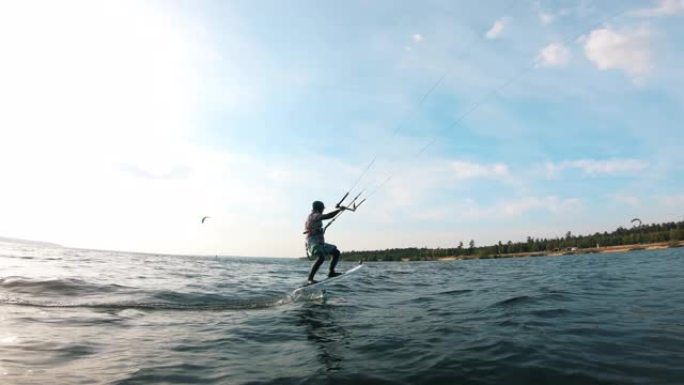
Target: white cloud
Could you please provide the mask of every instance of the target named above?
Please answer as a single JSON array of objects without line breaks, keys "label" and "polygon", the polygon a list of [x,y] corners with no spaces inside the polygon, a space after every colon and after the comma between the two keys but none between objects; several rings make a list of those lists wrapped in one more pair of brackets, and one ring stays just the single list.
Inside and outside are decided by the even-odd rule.
[{"label": "white cloud", "polygon": [[[571,13],[574,10],[571,8],[562,8],[553,10],[545,9],[543,8],[541,3],[537,1],[534,3],[534,7],[537,13],[537,17],[542,25],[548,25],[555,22],[558,19]],[[580,3],[579,7],[583,6]]]},{"label": "white cloud", "polygon": [[426,209],[422,208],[410,214],[411,220],[428,221],[449,221],[453,219],[456,212],[459,219],[468,221],[477,220],[498,220],[504,218],[511,219],[518,218],[533,212],[546,212],[554,214],[561,214],[576,211],[583,206],[582,200],[577,198],[560,198],[554,195],[546,196],[527,196],[490,202],[486,204],[480,203],[471,198],[463,199],[458,205],[450,205],[447,209],[443,206]]},{"label": "white cloud", "polygon": [[680,209],[684,206],[684,194],[679,194],[681,195],[668,195],[662,196],[661,195],[660,200],[663,205],[667,207],[674,207]]},{"label": "white cloud", "polygon": [[538,15],[539,18],[541,23],[545,25],[547,25],[551,23],[555,20],[556,16],[555,15],[550,13],[540,12]]},{"label": "white cloud", "polygon": [[575,209],[581,205],[581,201],[575,198],[565,199],[560,199],[555,196],[547,196],[545,197],[529,197],[500,204],[499,211],[503,213],[507,216],[518,216],[533,210],[542,210],[555,213]]},{"label": "white cloud", "polygon": [[539,197],[531,196],[508,200],[504,200],[484,206],[478,204],[472,199],[466,200],[464,206],[458,210],[459,214],[465,218],[472,220],[491,219],[505,217],[512,218],[519,217],[529,212],[538,211],[545,211],[553,213],[561,213],[576,210],[582,206],[582,200],[575,198],[570,198],[562,199],[554,195]]},{"label": "white cloud", "polygon": [[417,33],[412,36],[412,38],[415,43],[419,43],[423,41],[424,39],[424,37],[420,34]]},{"label": "white cloud", "polygon": [[654,17],[671,16],[679,14],[684,12],[684,0],[662,0],[652,7],[648,8],[639,9],[629,13],[634,16],[645,17]]},{"label": "white cloud", "polygon": [[550,44],[541,49],[538,54],[536,60],[538,66],[547,67],[562,66],[568,63],[570,59],[570,50],[561,43],[550,43]]},{"label": "white cloud", "polygon": [[651,50],[652,35],[649,29],[642,27],[632,31],[620,32],[608,26],[593,31],[587,36],[580,37],[580,42],[584,44],[584,51],[587,58],[600,70],[608,70],[612,69],[621,70],[634,77],[645,75],[653,70],[653,54]]},{"label": "white cloud", "polygon": [[494,22],[493,26],[486,32],[485,37],[488,39],[495,39],[499,37],[507,25],[508,23],[508,18],[506,17],[502,17]]},{"label": "white cloud", "polygon": [[[500,163],[483,164],[466,161],[452,161],[440,159],[434,160],[398,160],[393,164],[391,180],[386,183],[386,173],[377,173],[377,179],[373,181],[367,180],[362,183],[363,187],[372,192],[378,190],[378,186],[382,186],[378,192],[386,197],[381,200],[386,212],[391,213],[399,208],[408,212],[416,211],[414,218],[422,218],[433,214],[429,214],[430,206],[437,196],[441,196],[448,191],[454,193],[458,191],[467,192],[476,187],[478,183],[502,182],[510,185],[515,183],[507,165]],[[385,219],[393,223],[396,219],[389,214]],[[442,214],[448,216],[448,210]],[[376,202],[371,204],[380,204]]]},{"label": "white cloud", "polygon": [[509,171],[507,165],[501,163],[489,164],[484,164],[462,161],[455,161],[450,164],[454,176],[458,179],[489,178],[504,180],[510,178]]},{"label": "white cloud", "polygon": [[552,177],[557,176],[561,171],[569,169],[577,169],[581,171],[586,175],[592,176],[599,175],[634,174],[642,171],[648,167],[648,163],[644,161],[636,159],[611,159],[605,160],[581,159],[579,160],[565,161],[557,163],[549,162],[545,164],[547,175]]},{"label": "white cloud", "polygon": [[613,194],[608,197],[610,198],[619,203],[620,203],[631,206],[637,206],[641,204],[641,200],[638,197],[630,195],[618,194]]}]

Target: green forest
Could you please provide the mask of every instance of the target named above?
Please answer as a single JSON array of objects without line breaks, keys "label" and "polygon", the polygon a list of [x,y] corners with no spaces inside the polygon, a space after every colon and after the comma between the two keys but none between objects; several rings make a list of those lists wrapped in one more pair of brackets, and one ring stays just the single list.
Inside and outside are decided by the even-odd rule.
[{"label": "green forest", "polygon": [[371,261],[432,260],[448,257],[479,258],[497,258],[514,256],[527,253],[535,255],[542,255],[554,253],[571,254],[578,252],[584,253],[597,252],[599,247],[630,245],[636,245],[633,249],[639,249],[639,245],[653,243],[670,242],[672,246],[678,245],[680,240],[684,240],[684,221],[642,225],[629,228],[618,227],[615,231],[599,233],[588,235],[575,235],[568,231],[564,237],[554,238],[535,238],[528,236],[525,242],[500,241],[496,244],[483,246],[476,246],[473,239],[465,243],[460,241],[456,247],[450,248],[400,248],[370,251],[348,251],[342,253],[342,259],[356,261],[360,260]]}]

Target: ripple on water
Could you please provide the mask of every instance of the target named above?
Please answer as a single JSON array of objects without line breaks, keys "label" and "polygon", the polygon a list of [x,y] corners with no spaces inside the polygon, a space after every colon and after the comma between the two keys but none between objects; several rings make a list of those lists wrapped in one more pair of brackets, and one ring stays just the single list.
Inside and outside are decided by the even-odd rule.
[{"label": "ripple on water", "polygon": [[[32,251],[33,259],[11,258],[0,279],[0,364],[7,384],[37,383],[172,384],[649,384],[681,384],[683,373],[684,320],[684,251],[648,252],[626,256],[585,256],[421,263],[370,263],[354,277],[293,300],[290,294],[304,279],[310,265],[308,261],[261,259],[233,260],[85,251],[62,253],[53,250],[44,253]],[[54,268],[46,276],[30,275],[46,263],[57,266],[62,262],[48,260],[40,255],[67,260],[71,269]],[[351,264],[341,262],[342,270]]]}]

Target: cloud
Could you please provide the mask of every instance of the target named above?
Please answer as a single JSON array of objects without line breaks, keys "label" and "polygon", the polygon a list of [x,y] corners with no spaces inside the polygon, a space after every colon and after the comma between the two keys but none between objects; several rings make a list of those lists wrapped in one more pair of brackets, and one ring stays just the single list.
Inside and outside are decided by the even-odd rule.
[{"label": "cloud", "polygon": [[484,206],[477,204],[474,200],[470,199],[466,200],[464,206],[458,209],[459,215],[470,220],[497,219],[504,217],[510,218],[519,217],[530,212],[537,211],[544,211],[554,213],[561,213],[576,210],[582,206],[582,201],[577,198],[568,198],[562,199],[554,195],[542,196],[544,197],[530,196],[507,200],[503,200],[495,203]]},{"label": "cloud", "polygon": [[661,196],[660,199],[661,204],[665,206],[670,207],[681,208],[684,204],[684,194],[679,194],[681,195],[669,195]]},{"label": "cloud", "polygon": [[637,206],[641,204],[641,200],[638,197],[629,195],[617,194],[612,194],[608,196],[610,198],[619,203],[620,203],[631,206]]},{"label": "cloud", "polygon": [[412,36],[412,40],[416,43],[421,43],[424,39],[424,37],[420,34],[417,33]]},{"label": "cloud", "polygon": [[550,13],[540,12],[538,15],[539,18],[541,23],[545,25],[547,25],[553,22],[556,18],[556,16],[555,15]]},{"label": "cloud", "polygon": [[631,76],[636,77],[650,73],[653,68],[653,54],[651,50],[652,34],[648,28],[642,27],[632,31],[620,32],[608,26],[603,28],[594,30],[588,35],[580,38],[580,42],[584,44],[584,51],[587,58],[600,70],[608,70],[612,69],[621,70]]},{"label": "cloud", "polygon": [[572,12],[572,8],[563,8],[554,10],[544,9],[539,1],[534,3],[534,7],[537,13],[537,17],[542,25],[548,25],[554,22],[560,18],[567,15]]},{"label": "cloud", "polygon": [[568,63],[570,59],[570,50],[561,43],[550,43],[550,44],[541,49],[538,54],[536,59],[537,65],[543,67],[547,67],[562,66]]},{"label": "cloud", "polygon": [[644,8],[636,10],[630,13],[631,15],[639,17],[663,17],[676,15],[680,13],[684,13],[684,0],[662,0],[654,6],[649,8]]},{"label": "cloud", "polygon": [[560,199],[555,196],[548,196],[544,197],[527,197],[522,199],[501,203],[498,211],[507,216],[518,216],[532,210],[542,210],[556,213],[557,212],[565,211],[576,208],[581,204],[580,200],[575,198],[565,199]]},{"label": "cloud", "polygon": [[600,175],[633,174],[641,172],[648,167],[648,163],[644,161],[636,159],[613,159],[603,160],[581,159],[579,160],[565,161],[557,163],[549,162],[545,165],[548,176],[555,176],[564,170],[571,169],[576,169],[581,171],[586,175],[593,176]]},{"label": "cloud", "polygon": [[510,178],[509,171],[507,165],[501,163],[489,164],[481,164],[463,161],[455,161],[450,164],[454,176],[458,179],[489,178],[504,180]]},{"label": "cloud", "polygon": [[499,37],[505,28],[508,23],[508,18],[506,17],[502,17],[494,22],[493,26],[486,32],[485,37],[488,39],[495,39]]},{"label": "cloud", "polygon": [[447,210],[443,206],[427,209],[423,208],[410,214],[411,219],[422,221],[448,221],[453,219],[454,213],[458,213],[458,218],[462,220],[496,220],[517,218],[533,212],[544,212],[556,214],[576,211],[583,206],[583,201],[578,198],[560,198],[554,195],[546,196],[526,196],[517,198],[500,200],[483,204],[471,198],[463,199],[461,203],[456,205],[450,205]]},{"label": "cloud", "polygon": [[146,168],[145,167],[133,164],[125,163],[120,166],[122,170],[134,176],[145,179],[158,180],[162,180],[185,179],[189,177],[192,171],[187,167],[179,165],[168,166],[163,164],[162,169]]},{"label": "cloud", "polygon": [[[344,170],[343,166],[330,159],[265,159],[237,146],[204,146],[194,139],[202,109],[236,109],[222,96],[232,94],[241,107],[242,87],[233,88],[228,80],[240,78],[241,65],[216,70],[224,55],[213,55],[217,49],[195,32],[197,24],[168,8],[139,3],[112,3],[88,2],[57,4],[44,2],[44,12],[37,14],[30,4],[0,2],[0,43],[4,54],[0,74],[0,131],[0,172],[6,184],[22,187],[6,190],[0,202],[0,234],[17,234],[26,238],[51,240],[71,246],[181,253],[217,253],[241,255],[297,255],[301,249],[300,238],[291,236],[300,232],[301,220],[297,203],[324,195],[332,180],[310,167],[312,163],[324,170]],[[256,228],[274,234],[266,244],[252,229]],[[211,227],[197,227],[201,215],[212,215]],[[321,186],[309,186],[301,180],[325,180]]]},{"label": "cloud", "polygon": [[[373,194],[376,190],[386,197],[383,201],[389,211],[399,208],[403,210],[415,210],[424,214],[431,204],[446,194],[466,191],[481,188],[480,183],[484,183],[488,186],[492,183],[505,183],[510,186],[516,182],[512,176],[508,166],[502,163],[496,163],[484,164],[473,162],[457,160],[433,159],[435,160],[398,160],[394,162],[391,180],[387,181],[385,173],[377,173],[377,179],[372,181],[366,179],[361,185]],[[370,178],[374,178],[371,174]]]}]

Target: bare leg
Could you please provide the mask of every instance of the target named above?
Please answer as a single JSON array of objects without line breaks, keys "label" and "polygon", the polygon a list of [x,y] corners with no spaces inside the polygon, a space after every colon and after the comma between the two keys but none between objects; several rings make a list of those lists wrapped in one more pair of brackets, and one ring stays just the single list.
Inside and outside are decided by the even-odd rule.
[{"label": "bare leg", "polygon": [[312,266],[307,280],[311,281],[313,280],[316,273],[324,261],[325,258],[323,253],[317,253],[317,259]]},{"label": "bare leg", "polygon": [[335,268],[338,262],[339,258],[341,254],[339,250],[336,247],[332,253],[331,252],[332,258],[329,268],[329,275],[333,275],[335,272]]}]

